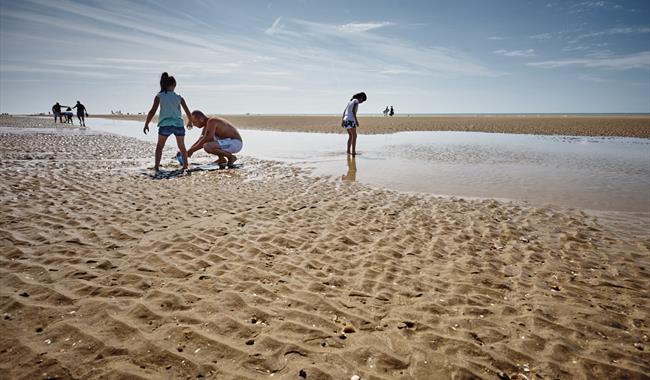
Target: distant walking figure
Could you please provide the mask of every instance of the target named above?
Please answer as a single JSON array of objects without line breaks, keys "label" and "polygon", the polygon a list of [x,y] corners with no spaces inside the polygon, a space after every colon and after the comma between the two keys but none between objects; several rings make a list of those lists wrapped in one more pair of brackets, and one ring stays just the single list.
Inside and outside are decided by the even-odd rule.
[{"label": "distant walking figure", "polygon": [[76,108],[77,116],[79,120],[81,126],[85,127],[85,117],[88,117],[87,111],[85,106],[78,101],[77,100],[77,104],[73,107],[71,108]]},{"label": "distant walking figure", "polygon": [[62,107],[57,101],[52,107],[52,112],[54,116],[54,122],[56,123],[58,117],[60,123],[63,123],[62,116],[62,112],[61,107]]},{"label": "distant walking figure", "polygon": [[390,117],[394,116],[394,110],[393,106],[390,107],[389,116],[392,116]]},{"label": "distant walking figure", "polygon": [[356,155],[356,146],[357,134],[356,129],[359,125],[357,115],[358,105],[366,101],[367,97],[363,91],[354,95],[348,103],[343,113],[342,118],[341,126],[346,129],[348,133],[347,150],[347,154]]},{"label": "distant walking figure", "polygon": [[384,116],[388,116],[389,111],[389,107],[387,105],[385,109],[384,108],[383,114]]}]

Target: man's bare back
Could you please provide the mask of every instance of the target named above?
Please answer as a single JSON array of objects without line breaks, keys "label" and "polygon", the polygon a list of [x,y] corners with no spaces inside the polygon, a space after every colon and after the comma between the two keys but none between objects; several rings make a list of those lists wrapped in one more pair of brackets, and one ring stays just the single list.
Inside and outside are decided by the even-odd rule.
[{"label": "man's bare back", "polygon": [[214,135],[219,139],[231,138],[239,140],[243,140],[236,129],[231,123],[224,119],[216,117],[210,117],[207,122],[208,131],[213,130]]}]

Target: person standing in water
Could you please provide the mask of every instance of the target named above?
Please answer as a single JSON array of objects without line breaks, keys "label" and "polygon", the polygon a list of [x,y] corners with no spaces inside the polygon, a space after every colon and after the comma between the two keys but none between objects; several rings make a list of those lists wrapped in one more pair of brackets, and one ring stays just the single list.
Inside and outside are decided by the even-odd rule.
[{"label": "person standing in water", "polygon": [[389,116],[392,116],[390,117],[394,116],[394,110],[393,106],[390,107]]},{"label": "person standing in water", "polygon": [[75,106],[71,108],[77,108],[76,112],[81,126],[85,127],[85,117],[88,117],[87,111],[85,106],[78,100]]},{"label": "person standing in water", "polygon": [[359,125],[357,115],[358,105],[366,101],[367,97],[363,91],[354,95],[348,103],[343,113],[342,117],[341,126],[348,131],[347,154],[356,155],[356,147],[357,133],[356,129]]},{"label": "person standing in water", "polygon": [[187,128],[191,128],[192,124],[190,111],[184,99],[179,95],[174,92],[176,86],[176,82],[174,76],[169,76],[167,72],[163,72],[160,81],[160,91],[155,97],[152,107],[147,116],[143,130],[146,135],[149,130],[149,123],[155,115],[158,108],[160,105],[160,111],[158,125],[158,140],[155,153],[155,161],[154,170],[158,172],[163,149],[167,139],[170,135],[174,134],[182,159],[183,170],[188,169],[188,157],[184,142],[185,131],[184,124],[181,112],[181,105],[188,119]]}]

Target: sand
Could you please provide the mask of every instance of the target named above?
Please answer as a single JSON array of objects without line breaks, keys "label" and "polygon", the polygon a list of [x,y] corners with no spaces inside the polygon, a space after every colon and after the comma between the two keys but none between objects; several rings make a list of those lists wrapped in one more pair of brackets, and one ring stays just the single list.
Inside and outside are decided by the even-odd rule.
[{"label": "sand", "polygon": [[[0,379],[135,379],[164,378],[255,379],[348,379],[357,374],[363,379],[524,379],[645,379],[650,375],[649,311],[650,232],[647,222],[612,216],[612,224],[578,210],[550,207],[537,208],[489,200],[449,199],[371,189],[359,184],[309,176],[294,167],[242,157],[245,169],[194,173],[155,181],[150,175],[153,146],[133,139],[66,130],[0,131],[0,248]],[[171,143],[164,160],[168,170],[174,169]],[[15,125],[3,118],[0,125]]]},{"label": "sand", "polygon": [[[650,116],[629,115],[611,116],[509,115],[495,116],[406,116],[388,117],[359,115],[360,124],[359,133],[366,134],[379,134],[406,131],[460,131],[562,135],[587,136],[612,136],[650,138]],[[281,116],[259,115],[248,116],[238,115],[226,115],[222,116],[241,128],[302,132],[341,133],[340,116]],[[146,116],[140,115],[118,116],[110,115],[97,115],[100,117],[144,121]]]}]

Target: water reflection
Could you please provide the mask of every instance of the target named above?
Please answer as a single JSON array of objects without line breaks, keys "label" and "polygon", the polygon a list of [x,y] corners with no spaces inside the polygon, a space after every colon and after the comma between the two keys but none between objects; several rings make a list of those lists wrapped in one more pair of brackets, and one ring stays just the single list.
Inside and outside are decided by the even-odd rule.
[{"label": "water reflection", "polygon": [[342,180],[347,181],[353,182],[356,181],[356,172],[357,174],[356,160],[354,156],[348,155],[347,156],[347,173],[343,175],[342,176]]},{"label": "water reflection", "polygon": [[[650,140],[630,138],[547,136],[500,134],[471,132],[404,132],[387,135],[365,135],[362,146],[364,155],[358,156],[362,169],[358,176],[355,158],[347,157],[347,173],[342,175],[341,134],[279,132],[252,130],[239,130],[246,144],[242,155],[268,160],[294,163],[309,168],[315,175],[334,176],[346,181],[355,181],[393,190],[423,192],[444,195],[525,200],[537,204],[549,203],[588,209],[650,212]],[[126,135],[155,142],[156,134],[142,136],[142,123],[137,122],[93,119],[92,129]],[[193,140],[200,134],[199,128],[187,131],[186,139]]]}]

